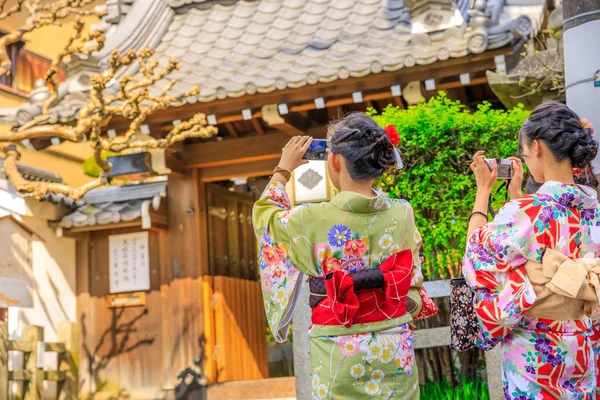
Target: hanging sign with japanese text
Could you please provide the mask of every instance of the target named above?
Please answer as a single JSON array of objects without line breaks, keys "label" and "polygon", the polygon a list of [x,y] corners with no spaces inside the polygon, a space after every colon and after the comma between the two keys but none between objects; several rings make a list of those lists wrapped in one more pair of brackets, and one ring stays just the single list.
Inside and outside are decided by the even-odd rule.
[{"label": "hanging sign with japanese text", "polygon": [[109,275],[110,293],[121,293],[150,290],[149,254],[148,246],[149,238],[148,232],[138,232],[136,233],[113,235],[109,236]]}]

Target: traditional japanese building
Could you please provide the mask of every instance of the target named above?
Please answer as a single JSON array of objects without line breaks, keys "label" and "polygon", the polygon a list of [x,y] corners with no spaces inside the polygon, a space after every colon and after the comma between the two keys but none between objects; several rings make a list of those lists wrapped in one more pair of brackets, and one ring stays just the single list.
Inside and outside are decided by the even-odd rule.
[{"label": "traditional japanese building", "polygon": [[[210,140],[191,140],[167,152],[168,182],[137,187],[98,189],[83,200],[87,203],[54,225],[63,235],[77,238],[77,275],[78,314],[85,332],[81,375],[85,381],[84,389],[94,390],[105,382],[152,396],[172,389],[178,373],[200,356],[204,374],[210,382],[269,378],[263,306],[256,268],[256,246],[251,227],[251,206],[290,136],[301,133],[324,138],[329,121],[351,111],[381,110],[389,104],[404,108],[441,91],[471,107],[484,100],[503,107],[487,85],[486,70],[505,72],[518,62],[523,44],[542,29],[547,11],[546,0],[412,0],[108,0],[108,13],[99,26],[108,33],[105,49],[89,57],[74,57],[66,66],[66,81],[61,85],[57,104],[51,111],[58,122],[71,122],[87,97],[91,75],[102,71],[114,46],[124,51],[150,46],[164,67],[171,56],[180,59],[183,68],[170,76],[180,82],[170,90],[175,97],[200,84],[199,96],[186,98],[182,106],[153,114],[146,122],[150,135],[168,132],[173,125],[201,111],[220,132]],[[110,236],[148,232],[150,287],[128,295],[111,293]],[[33,101],[4,114],[3,122],[17,127],[40,114],[40,106]],[[298,177],[295,190],[313,190],[326,180],[325,172],[314,168],[304,180]],[[115,119],[106,129],[120,135],[128,121]],[[117,307],[115,297],[124,298],[132,307]],[[134,67],[118,74],[137,72]]]}]

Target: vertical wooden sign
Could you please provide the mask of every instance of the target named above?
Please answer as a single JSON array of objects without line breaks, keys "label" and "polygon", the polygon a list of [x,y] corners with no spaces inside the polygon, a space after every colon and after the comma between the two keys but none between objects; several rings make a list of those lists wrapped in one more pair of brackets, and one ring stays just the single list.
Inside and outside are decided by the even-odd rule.
[{"label": "vertical wooden sign", "polygon": [[129,234],[113,235],[109,236],[109,275],[110,293],[121,293],[150,290],[150,282],[149,249],[148,247],[149,237],[148,232],[138,232]]}]

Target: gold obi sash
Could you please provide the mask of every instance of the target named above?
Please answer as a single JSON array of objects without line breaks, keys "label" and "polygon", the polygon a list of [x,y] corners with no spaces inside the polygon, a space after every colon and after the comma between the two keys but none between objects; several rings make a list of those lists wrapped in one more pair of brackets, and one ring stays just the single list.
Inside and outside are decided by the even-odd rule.
[{"label": "gold obi sash", "polygon": [[556,320],[578,320],[595,317],[600,297],[600,258],[590,259],[581,258],[577,259],[571,259],[558,251],[547,249],[541,263],[529,261],[525,264],[526,273],[533,286],[537,299],[534,304],[525,314],[532,317]]}]

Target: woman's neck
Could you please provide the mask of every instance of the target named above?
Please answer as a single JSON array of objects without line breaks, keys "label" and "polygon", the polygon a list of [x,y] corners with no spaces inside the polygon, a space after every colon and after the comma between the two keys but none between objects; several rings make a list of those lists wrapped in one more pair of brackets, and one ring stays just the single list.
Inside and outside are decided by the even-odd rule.
[{"label": "woman's neck", "polygon": [[373,189],[373,181],[363,181],[357,182],[359,181],[347,180],[349,181],[341,182],[341,191],[349,191],[357,193],[366,197],[373,197],[376,195]]},{"label": "woman's neck", "polygon": [[546,172],[544,176],[546,182],[550,181],[554,181],[566,184],[574,184],[574,180],[573,173],[571,166],[566,164],[564,165],[551,165],[546,168]]}]

